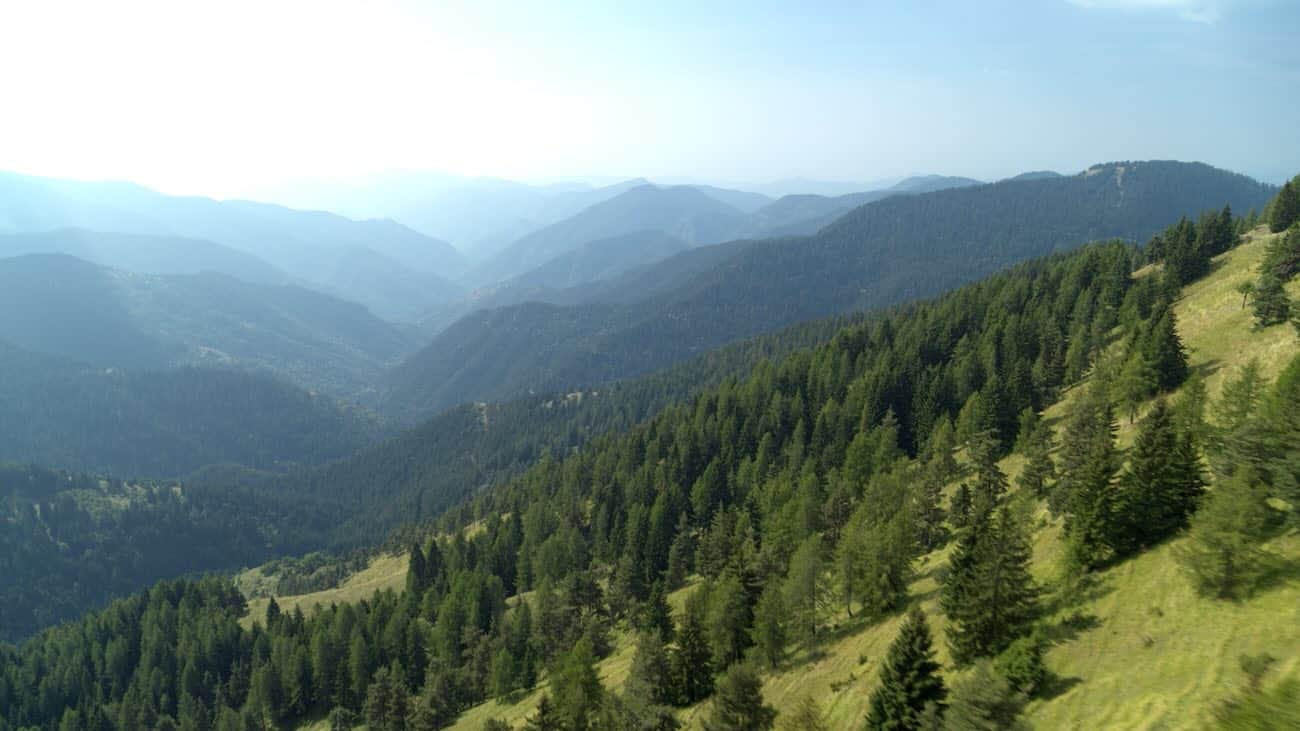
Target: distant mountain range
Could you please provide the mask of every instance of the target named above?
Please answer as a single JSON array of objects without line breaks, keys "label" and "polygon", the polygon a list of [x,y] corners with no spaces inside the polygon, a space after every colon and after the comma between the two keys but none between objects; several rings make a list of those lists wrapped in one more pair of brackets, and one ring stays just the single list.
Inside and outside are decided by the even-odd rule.
[{"label": "distant mountain range", "polygon": [[[1018,261],[1100,239],[1119,238],[1142,242],[1176,218],[1229,204],[1239,211],[1263,205],[1275,190],[1270,186],[1202,164],[1169,162],[1103,164],[1069,177],[1042,176],[907,195],[894,195],[858,206],[811,236],[734,243],[691,250],[610,281],[610,287],[586,286],[559,298],[565,305],[530,302],[473,314],[459,321],[390,373],[387,382],[389,407],[426,414],[460,401],[498,399],[525,392],[569,389],[642,373],[731,341],[797,322],[839,312],[880,307],[935,294]],[[637,301],[628,291],[640,291],[645,297]]]},{"label": "distant mountain range", "polygon": [[[364,304],[386,317],[406,318],[463,293],[449,280],[461,274],[466,262],[453,246],[389,220],[354,221],[331,213],[299,211],[278,206],[242,201],[218,201],[206,198],[168,196],[128,183],[70,181],[0,173],[0,233],[41,233],[71,228],[102,232],[204,240],[257,257],[301,283],[339,293]],[[395,284],[419,295],[414,301],[394,302],[389,290],[391,276],[410,281]],[[149,261],[145,249],[137,249],[135,264],[148,271],[166,271],[171,264]],[[350,273],[356,260],[365,259],[367,276],[357,278]],[[168,253],[165,260],[174,262],[174,254]]]},{"label": "distant mountain range", "polygon": [[261,371],[334,396],[356,397],[372,386],[383,370],[416,347],[410,332],[378,319],[360,305],[299,287],[249,283],[218,273],[151,275],[106,268],[67,255],[37,254],[0,260],[0,339],[33,352],[45,353],[103,368],[161,370],[184,365],[213,365]]}]

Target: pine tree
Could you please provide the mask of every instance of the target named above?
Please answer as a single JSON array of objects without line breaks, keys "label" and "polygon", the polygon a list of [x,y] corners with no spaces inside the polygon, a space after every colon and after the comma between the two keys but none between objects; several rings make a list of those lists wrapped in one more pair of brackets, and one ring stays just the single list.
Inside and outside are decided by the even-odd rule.
[{"label": "pine tree", "polygon": [[697,591],[687,599],[681,624],[676,633],[676,645],[670,657],[674,681],[679,705],[691,705],[707,697],[713,690],[713,676],[712,653],[704,630],[705,597]]},{"label": "pine tree", "polygon": [[1053,447],[1053,437],[1051,427],[1040,420],[1026,440],[1024,451],[1026,462],[1017,481],[1018,488],[1027,492],[1037,498],[1042,498],[1047,494],[1049,482],[1055,477],[1056,469],[1051,454]]},{"label": "pine tree", "polygon": [[791,559],[790,566],[784,586],[784,602],[790,617],[789,627],[794,638],[803,642],[812,642],[820,629],[825,600],[825,579],[821,537],[813,535],[800,545]]},{"label": "pine tree", "polygon": [[1256,325],[1261,328],[1289,321],[1291,314],[1291,301],[1279,278],[1269,273],[1265,273],[1260,278],[1255,287],[1253,302],[1253,308]]},{"label": "pine tree", "polygon": [[1096,380],[1087,395],[1075,406],[1068,419],[1063,434],[1061,477],[1049,503],[1066,513],[1065,526],[1068,565],[1072,570],[1085,571],[1103,564],[1110,556],[1113,525],[1115,516],[1113,480],[1119,466],[1119,457],[1114,444],[1115,422],[1104,382]]},{"label": "pine tree", "polygon": [[643,632],[638,635],[636,647],[629,676],[625,684],[625,693],[633,694],[652,704],[659,705],[670,705],[675,698],[670,657],[666,647],[657,632]]},{"label": "pine tree", "polygon": [[1154,544],[1186,527],[1189,517],[1195,510],[1204,487],[1199,455],[1189,435],[1179,433],[1172,411],[1161,398],[1139,424],[1137,437],[1127,465],[1117,484],[1115,520],[1112,543],[1118,555],[1126,555]]},{"label": "pine tree", "polygon": [[1172,308],[1166,305],[1152,315],[1150,327],[1144,338],[1142,354],[1155,376],[1155,387],[1161,391],[1171,391],[1177,388],[1187,377],[1189,370],[1185,348],[1177,332],[1176,321]]},{"label": "pine tree", "polygon": [[425,555],[418,543],[412,543],[408,553],[408,570],[406,578],[406,591],[413,606],[418,607],[419,601],[429,584],[428,568]]},{"label": "pine tree", "polygon": [[1286,233],[1275,237],[1268,243],[1263,260],[1260,265],[1260,269],[1263,274],[1274,276],[1284,284],[1294,278],[1296,274],[1300,272],[1300,226],[1293,225]]},{"label": "pine tree", "polygon": [[761,658],[772,668],[776,668],[784,658],[786,641],[786,610],[781,587],[774,582],[765,588],[755,608],[753,626],[750,631],[752,640]]},{"label": "pine tree", "polygon": [[1037,614],[1037,588],[1028,570],[1032,555],[1028,536],[1021,523],[1007,506],[1002,506],[970,528],[960,539],[950,561],[950,568],[942,587],[941,606],[949,620],[947,631],[949,646],[955,661],[965,665],[977,658],[996,655],[1029,630]]},{"label": "pine tree", "polygon": [[656,581],[651,587],[648,598],[641,606],[636,618],[636,627],[644,632],[653,632],[658,634],[663,642],[671,642],[673,638],[673,625],[670,607],[665,596],[664,586],[662,582]]},{"label": "pine tree", "polygon": [[1271,203],[1269,225],[1271,232],[1278,233],[1286,230],[1300,219],[1300,191],[1295,180],[1285,182],[1278,194]]},{"label": "pine tree", "polygon": [[709,714],[704,723],[705,731],[764,731],[774,728],[777,711],[765,703],[762,694],[762,682],[755,670],[747,662],[733,665],[721,678]]},{"label": "pine tree", "polygon": [[1266,535],[1272,519],[1272,510],[1268,504],[1268,490],[1253,469],[1247,467],[1237,471],[1230,479],[1221,481],[1209,493],[1201,510],[1193,516],[1188,542],[1175,553],[1180,564],[1200,594],[1221,599],[1233,599],[1247,596],[1268,566],[1268,554],[1259,547]]},{"label": "pine tree", "polygon": [[705,615],[705,629],[713,652],[714,668],[723,669],[740,660],[749,644],[750,611],[744,587],[739,578],[729,570],[708,589],[708,608]]},{"label": "pine tree", "polygon": [[592,728],[596,715],[599,710],[604,690],[595,668],[595,655],[590,641],[584,636],[575,645],[572,650],[561,659],[551,676],[551,691],[553,695],[556,714],[566,731],[585,731]]},{"label": "pine tree", "polygon": [[549,694],[544,694],[540,700],[534,714],[527,719],[525,728],[531,731],[568,731]]},{"label": "pine tree", "polygon": [[870,699],[870,709],[866,722],[866,729],[873,730],[919,729],[921,717],[927,705],[943,706],[946,695],[939,664],[935,661],[930,631],[924,614],[918,606],[913,606],[890,647],[880,674],[880,683]]}]

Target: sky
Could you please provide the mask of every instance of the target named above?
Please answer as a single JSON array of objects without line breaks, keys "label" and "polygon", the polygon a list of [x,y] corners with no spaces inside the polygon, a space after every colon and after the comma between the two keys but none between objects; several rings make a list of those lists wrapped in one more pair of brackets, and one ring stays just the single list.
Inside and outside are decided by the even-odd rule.
[{"label": "sky", "polygon": [[796,178],[867,181],[920,173],[963,175],[989,180],[1040,168],[1074,173],[1094,163],[1128,159],[1200,160],[1275,183],[1300,171],[1300,43],[1300,3],[1293,0],[916,0],[893,2],[616,2],[450,2],[243,0],[0,1],[0,169],[59,177],[130,180],[171,193],[235,196],[284,181],[345,179],[402,169],[535,180],[586,176],[686,178],[723,182]]}]

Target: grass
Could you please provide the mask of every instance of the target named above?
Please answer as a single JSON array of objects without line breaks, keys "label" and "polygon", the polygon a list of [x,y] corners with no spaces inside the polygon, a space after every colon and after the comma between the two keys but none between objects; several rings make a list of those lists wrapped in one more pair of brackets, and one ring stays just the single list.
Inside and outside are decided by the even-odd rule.
[{"label": "grass", "polygon": [[[1087,590],[1069,600],[1058,593],[1045,595],[1046,623],[1054,642],[1045,659],[1055,678],[1046,696],[1027,705],[1024,719],[1036,729],[1204,729],[1215,706],[1239,691],[1245,679],[1237,664],[1240,655],[1266,652],[1280,659],[1266,682],[1300,673],[1300,577],[1285,574],[1248,601],[1236,604],[1197,597],[1172,558],[1179,541],[1174,540],[1102,572]],[[1243,309],[1236,285],[1253,277],[1269,236],[1257,230],[1248,242],[1216,260],[1212,275],[1188,287],[1175,309],[1191,364],[1204,375],[1210,399],[1217,398],[1224,382],[1253,357],[1260,361],[1264,375],[1271,379],[1300,349],[1295,329],[1285,325],[1253,330],[1250,308]],[[791,709],[809,694],[822,706],[832,729],[860,729],[885,654],[901,622],[901,614],[870,625],[841,615],[815,648],[795,650],[782,668],[764,675],[764,697],[779,710]],[[919,559],[910,595],[919,599],[930,620],[940,662],[947,666],[950,659],[943,644],[944,618],[937,608],[938,572],[948,559],[945,550]],[[1034,575],[1049,588],[1056,585],[1060,554],[1060,526],[1040,503],[1031,505],[1034,528]],[[487,719],[498,718],[520,729],[544,691],[544,684],[510,703],[491,701],[468,710],[451,729],[478,730]],[[630,667],[634,639],[617,632],[615,652],[598,665],[607,689],[620,690]],[[1300,567],[1300,534],[1278,537],[1267,548]],[[684,729],[699,729],[708,710],[708,702],[681,711]],[[1057,425],[1075,394],[1071,393],[1045,415]],[[1121,420],[1120,444],[1131,443],[1135,428]],[[1014,478],[1023,460],[1012,456],[1002,466]],[[678,612],[691,585],[669,597]],[[1300,281],[1291,285],[1292,295],[1300,294]]]},{"label": "grass", "polygon": [[[282,611],[291,612],[299,606],[308,617],[320,606],[328,606],[332,603],[340,604],[357,602],[370,597],[377,591],[388,589],[399,591],[404,587],[407,568],[407,556],[386,554],[375,557],[366,568],[350,576],[337,587],[307,594],[277,596],[276,600]],[[269,599],[258,598],[248,601],[248,612],[240,622],[246,627],[251,627],[252,623],[264,618]]]}]

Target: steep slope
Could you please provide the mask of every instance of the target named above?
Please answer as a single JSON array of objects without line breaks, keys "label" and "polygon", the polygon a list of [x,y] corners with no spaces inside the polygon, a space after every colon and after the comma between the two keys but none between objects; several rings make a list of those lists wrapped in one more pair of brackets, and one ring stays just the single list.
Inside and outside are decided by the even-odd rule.
[{"label": "steep slope", "polygon": [[0,260],[0,338],[23,348],[62,356],[102,367],[162,369],[185,364],[220,364],[266,371],[309,388],[324,390],[336,395],[353,396],[369,388],[383,368],[407,353],[413,344],[406,333],[378,319],[361,306],[299,287],[252,284],[219,274],[152,276],[107,269],[65,255],[32,255]]},{"label": "steep slope", "polygon": [[[622,690],[629,673],[632,624],[657,624],[658,611],[635,611],[653,581],[695,568],[707,578],[691,581],[667,603],[678,624],[700,594],[700,662],[657,677],[677,688],[677,676],[710,676],[709,662],[729,663],[745,649],[751,602],[761,593],[785,583],[789,620],[816,628],[763,674],[765,697],[786,712],[810,692],[830,711],[832,728],[859,726],[903,602],[921,602],[939,633],[945,628],[933,602],[949,551],[942,547],[916,559],[917,575],[891,603],[869,608],[835,577],[842,563],[822,564],[803,547],[868,538],[930,514],[911,507],[936,493],[919,490],[911,454],[925,459],[932,488],[965,476],[960,465],[946,466],[956,440],[923,446],[929,425],[953,418],[973,435],[987,422],[1000,438],[1015,435],[1018,409],[1076,397],[1091,353],[1104,351],[1110,336],[1153,331],[1159,308],[1145,312],[1162,290],[1156,278],[1130,275],[1138,253],[1118,243],[1024,264],[931,302],[909,306],[843,329],[827,344],[766,365],[678,405],[624,435],[549,461],[443,520],[435,543],[414,544],[406,585],[421,597],[384,592],[347,607],[321,606],[304,619],[271,610],[251,618],[228,580],[168,584],[0,655],[0,688],[10,688],[18,723],[47,724],[94,698],[124,714],[169,712],[169,683],[196,697],[207,692],[184,667],[212,668],[213,680],[234,690],[218,713],[226,717],[250,695],[235,667],[250,666],[258,688],[288,677],[304,698],[342,689],[314,707],[277,693],[251,694],[255,712],[286,722],[311,721],[332,702],[351,709],[395,687],[443,723],[459,714],[463,729],[503,716],[516,728],[542,693],[561,687],[550,671],[573,677],[585,669],[588,655],[615,623],[597,672],[612,689]],[[1062,710],[1047,727],[1189,727],[1203,724],[1237,652],[1278,651],[1280,672],[1295,672],[1300,630],[1285,622],[1296,601],[1294,536],[1282,536],[1267,547],[1289,567],[1243,604],[1197,601],[1168,574],[1145,570],[1168,546],[1147,550],[1074,587],[1054,581],[1059,527],[1029,494],[1012,494],[1011,505],[1032,509],[1036,576],[1049,584],[1041,628],[1049,642],[1051,679],[1026,711],[1036,723],[1048,707]],[[157,616],[183,615],[197,632],[229,638],[218,650],[172,640],[113,665],[111,689],[74,671],[110,654],[111,642],[134,647]],[[868,571],[914,555],[907,541],[862,544],[866,555],[848,554],[847,565]],[[1287,344],[1277,363],[1300,352],[1284,326],[1242,336]],[[853,616],[816,601],[819,593],[848,589]],[[677,713],[689,728],[698,728],[710,708],[707,700]],[[149,676],[163,679],[143,699],[124,697],[125,688]],[[387,559],[388,575],[367,574],[369,586],[394,586],[401,572]],[[1204,311],[1241,312],[1234,279],[1229,300]],[[255,631],[280,653],[256,653]],[[177,715],[193,720],[195,704],[182,698]],[[398,662],[414,654],[434,657],[429,666]],[[1286,431],[1290,457],[1297,450],[1294,431]],[[1059,429],[1059,406],[1048,418]]]},{"label": "steep slope", "polygon": [[[1147,162],[1101,165],[1071,177],[1007,182],[889,198],[861,206],[811,237],[765,240],[721,251],[708,269],[685,268],[687,276],[635,306],[584,304],[575,309],[527,304],[476,314],[450,328],[392,372],[387,382],[394,399],[438,408],[460,400],[504,398],[529,389],[544,391],[578,387],[645,372],[729,341],[832,313],[879,307],[932,295],[1021,260],[1112,236],[1143,242],[1173,220],[1230,203],[1238,212],[1264,205],[1273,188],[1244,177],[1195,163]],[[461,369],[451,353],[471,356],[482,364],[501,364],[479,373]],[[655,267],[669,271],[675,260],[698,255],[689,251]],[[499,378],[524,373],[524,379]]]},{"label": "steep slope", "polygon": [[[334,269],[340,256],[351,250],[369,249],[398,263],[403,268],[441,276],[456,276],[464,266],[461,255],[447,243],[423,235],[391,221],[354,221],[329,213],[300,211],[258,203],[166,196],[132,184],[70,181],[0,173],[0,230],[17,233],[40,232],[72,227],[108,232],[186,237],[215,242],[257,256],[295,277],[317,284]],[[347,296],[372,306],[379,305],[376,288],[346,292]],[[448,299],[460,294],[454,290],[443,293]]]},{"label": "steep slope", "polygon": [[735,237],[746,229],[745,213],[694,188],[684,186],[666,187],[642,185],[584,210],[576,215],[523,237],[476,269],[472,276],[473,281],[486,284],[516,276],[587,243],[627,234],[650,231],[664,233],[693,245],[716,243]]},{"label": "steep slope", "polygon": [[[1300,627],[1291,621],[1300,593],[1294,573],[1300,562],[1300,540],[1293,532],[1274,539],[1265,547],[1288,566],[1280,577],[1244,603],[1198,597],[1174,559],[1186,538],[1177,538],[1100,573],[1077,595],[1058,587],[1047,599],[1046,635],[1052,638],[1045,659],[1052,678],[1044,695],[1027,703],[1023,716],[1033,729],[1210,728],[1216,707],[1238,694],[1247,682],[1238,662],[1242,656],[1268,654],[1280,660],[1265,678],[1269,686],[1300,671]],[[1300,343],[1285,326],[1256,330],[1235,286],[1252,279],[1270,238],[1260,230],[1242,246],[1216,259],[1213,275],[1189,285],[1176,305],[1180,333],[1188,349],[1192,369],[1204,374],[1210,399],[1218,399],[1224,382],[1254,358],[1260,362],[1263,376],[1271,381],[1288,361],[1300,355]],[[796,649],[779,668],[764,673],[762,695],[783,715],[792,714],[806,697],[816,699],[830,728],[859,728],[866,716],[882,662],[903,618],[896,614],[868,622],[834,611],[829,621],[835,627],[811,647]],[[939,582],[948,565],[949,547],[919,557],[908,593],[922,604],[936,639],[937,660],[951,668],[951,656],[942,639],[947,622],[938,603]],[[1060,586],[1061,525],[1040,502],[1031,501],[1035,539],[1034,576],[1049,587]],[[495,717],[519,729],[548,688],[544,685],[523,697],[489,701],[468,711],[451,728],[470,730]],[[596,666],[608,690],[623,689],[635,639],[630,635],[617,635],[612,653]],[[1044,414],[1059,432],[1063,417],[1083,388],[1076,387]],[[701,729],[710,709],[708,701],[680,713],[684,730]],[[1015,454],[1000,463],[1014,483],[1024,460]],[[686,596],[700,588],[694,582],[672,596],[670,604],[680,614]],[[1131,446],[1136,428],[1122,419],[1118,437],[1122,446]],[[1293,296],[1300,295],[1300,281],[1287,286]],[[949,684],[961,674],[949,669],[945,674]]]},{"label": "steep slope", "polygon": [[178,477],[210,464],[233,463],[264,470],[282,470],[300,464],[316,464],[347,455],[381,435],[374,422],[341,408],[332,401],[262,375],[228,370],[189,368],[159,372],[142,372],[89,366],[50,355],[36,354],[0,341],[0,461],[29,461],[60,468],[133,477]]}]

